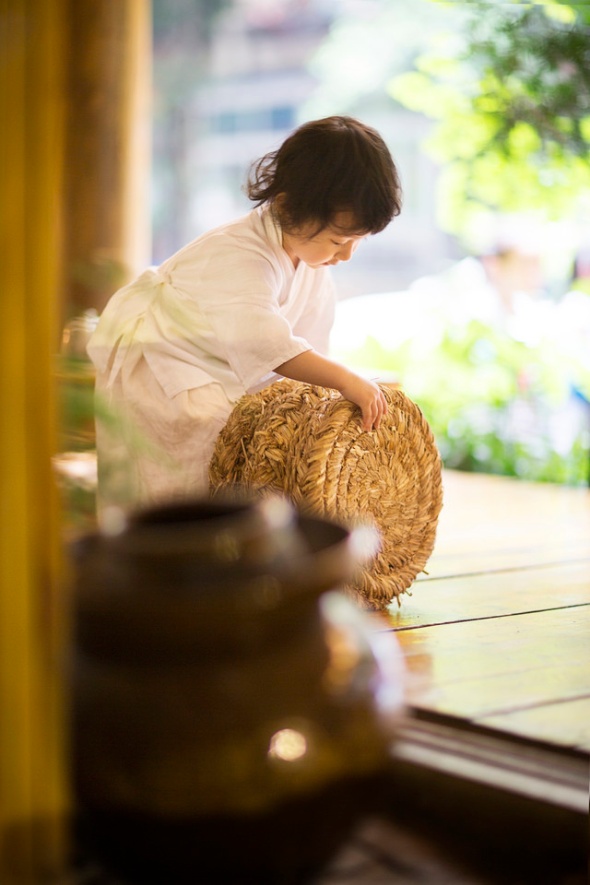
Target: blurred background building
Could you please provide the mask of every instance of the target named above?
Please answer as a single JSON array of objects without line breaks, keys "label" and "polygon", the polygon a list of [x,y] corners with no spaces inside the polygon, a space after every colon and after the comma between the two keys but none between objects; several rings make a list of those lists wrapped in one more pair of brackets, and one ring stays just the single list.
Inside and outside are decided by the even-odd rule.
[{"label": "blurred background building", "polygon": [[[202,232],[250,209],[243,188],[251,163],[280,144],[295,127],[306,120],[335,113],[352,113],[341,96],[317,105],[322,83],[314,71],[314,61],[347,8],[358,13],[362,5],[330,0],[285,0],[276,3],[263,0],[237,0],[218,5],[203,52],[204,63],[196,65],[191,49],[186,48],[187,30],[163,25],[155,34],[155,90],[156,94],[154,188],[154,262],[158,262]],[[387,230],[363,244],[352,263],[335,271],[340,297],[404,288],[421,274],[439,271],[459,252],[455,242],[436,225],[434,197],[438,166],[419,147],[433,125],[424,115],[412,112],[390,99],[379,82],[372,100],[354,112],[379,130],[388,143],[401,174],[404,196],[404,212]],[[182,75],[193,83],[189,91],[184,80],[182,105],[171,99],[170,72],[174,60],[185,59]],[[343,78],[350,75],[347,59],[342,57]],[[363,19],[372,12],[370,1],[360,12]],[[154,0],[156,12],[160,3],[166,6],[165,0]]]}]

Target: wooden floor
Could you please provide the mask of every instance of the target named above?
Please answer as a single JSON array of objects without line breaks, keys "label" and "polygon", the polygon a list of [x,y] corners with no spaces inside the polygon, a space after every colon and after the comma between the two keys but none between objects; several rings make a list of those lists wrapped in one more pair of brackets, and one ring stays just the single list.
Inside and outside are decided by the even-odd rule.
[{"label": "wooden floor", "polygon": [[385,629],[394,629],[407,661],[407,702],[418,709],[462,717],[477,724],[557,745],[590,751],[590,490],[545,484],[533,484],[509,478],[446,471],[444,477],[444,505],[439,521],[436,545],[425,574],[419,577],[399,608],[393,606],[385,617]]},{"label": "wooden floor", "polygon": [[[387,885],[459,883],[466,885],[582,885],[587,879],[587,754],[590,750],[590,490],[531,484],[502,477],[445,472],[445,501],[427,574],[419,577],[400,607],[375,617],[375,630],[390,632],[400,642],[407,664],[407,701],[418,713],[408,716],[392,747],[390,800],[382,815],[363,820],[324,871],[307,885]],[[100,857],[89,856],[78,885],[116,885]]]}]

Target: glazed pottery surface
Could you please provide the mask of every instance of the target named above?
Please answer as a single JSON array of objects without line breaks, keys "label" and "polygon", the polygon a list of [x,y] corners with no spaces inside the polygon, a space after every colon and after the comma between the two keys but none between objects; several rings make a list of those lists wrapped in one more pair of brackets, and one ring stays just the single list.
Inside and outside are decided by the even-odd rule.
[{"label": "glazed pottery surface", "polygon": [[[369,618],[338,590],[374,549],[375,538],[365,529],[352,529],[295,512],[284,500],[271,498],[261,501],[195,501],[139,511],[117,535],[94,534],[81,539],[73,549],[75,622],[72,668],[74,779],[77,800],[102,851],[140,882],[194,881],[197,870],[203,881],[226,881],[237,864],[262,882],[282,873],[316,867],[345,835],[356,818],[370,805],[370,785],[388,763],[390,745],[403,710],[401,657],[393,640],[384,645]],[[222,850],[228,834],[240,846],[239,857]]]}]

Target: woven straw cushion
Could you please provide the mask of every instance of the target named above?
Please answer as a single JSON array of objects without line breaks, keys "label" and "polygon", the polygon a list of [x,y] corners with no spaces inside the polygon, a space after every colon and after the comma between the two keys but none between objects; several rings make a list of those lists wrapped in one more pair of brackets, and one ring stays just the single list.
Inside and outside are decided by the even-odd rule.
[{"label": "woven straw cushion", "polygon": [[278,492],[287,496],[299,509],[350,524],[369,522],[378,529],[381,541],[380,551],[345,591],[366,609],[381,610],[406,591],[424,568],[434,547],[437,522],[442,504],[441,460],[430,428],[418,407],[402,391],[381,385],[390,408],[377,431],[363,432],[358,408],[333,391],[284,379],[255,394],[240,399],[218,439],[209,470],[211,492],[236,484],[265,493]]}]

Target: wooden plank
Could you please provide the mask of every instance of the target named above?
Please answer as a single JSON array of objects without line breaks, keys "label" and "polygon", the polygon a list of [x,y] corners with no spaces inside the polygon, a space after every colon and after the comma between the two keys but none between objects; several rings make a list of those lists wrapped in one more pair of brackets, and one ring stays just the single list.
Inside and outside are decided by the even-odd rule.
[{"label": "wooden plank", "polygon": [[[544,704],[590,696],[590,656],[588,640],[590,633],[590,605],[482,620],[464,621],[395,632],[405,658],[407,670],[407,699],[410,705],[475,720]],[[579,744],[579,735],[564,731],[561,743],[572,746]],[[510,731],[510,717],[506,717],[506,728]]]},{"label": "wooden plank", "polygon": [[582,517],[587,525],[590,518],[590,491],[585,487],[576,488],[548,483],[531,483],[509,477],[448,470],[443,472],[444,503],[440,522],[450,533],[456,527],[469,527],[475,522],[479,525],[486,525],[493,529],[497,527],[498,517],[503,523],[507,520],[521,525],[525,533],[532,520],[541,525],[577,516]]},{"label": "wooden plank", "polygon": [[590,605],[572,607],[489,619],[463,621],[395,632],[409,667],[420,669],[421,660],[436,664],[434,676],[439,684],[485,678],[507,672],[533,671],[558,664],[574,663],[583,668],[590,680]]},{"label": "wooden plank", "polygon": [[506,567],[538,562],[554,562],[590,556],[590,494],[589,489],[521,482],[510,478],[446,471],[444,475],[444,504],[439,519],[435,548],[426,569],[432,577],[485,570],[494,566]]},{"label": "wooden plank", "polygon": [[[590,696],[590,687],[587,673],[582,672],[579,665],[569,663],[558,669],[554,667],[540,668],[534,671],[513,671],[459,682],[434,685],[425,680],[423,671],[417,674],[411,670],[406,698],[409,704],[420,709],[461,717],[473,722],[488,724],[491,716],[502,717],[504,729],[513,733],[521,733],[518,727],[518,719],[513,717],[514,713],[522,712],[524,706],[529,705],[531,709],[545,704],[579,700]],[[560,736],[558,742],[570,747],[580,746],[580,735],[568,732],[565,722],[558,731]],[[590,739],[590,722],[585,724],[584,740]],[[527,736],[543,739],[532,731]]]},{"label": "wooden plank", "polygon": [[509,571],[500,571],[483,574],[420,582],[411,588],[412,595],[405,594],[402,598],[401,607],[393,604],[382,616],[383,624],[398,629],[447,623],[550,609],[568,607],[590,603],[590,560],[577,563]]},{"label": "wooden plank", "polygon": [[545,539],[539,538],[532,544],[521,546],[492,546],[488,550],[481,545],[477,548],[472,541],[471,548],[462,552],[446,552],[441,549],[434,552],[426,566],[426,570],[416,577],[416,584],[452,577],[489,572],[497,572],[543,565],[557,565],[569,562],[586,562],[590,574],[590,543],[587,538],[565,541],[557,539]]},{"label": "wooden plank", "polygon": [[507,713],[481,717],[480,723],[484,725],[523,736],[556,744],[563,744],[565,735],[569,745],[590,752],[590,696],[586,696]]}]

